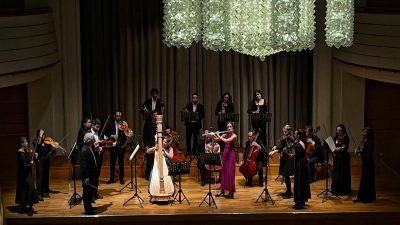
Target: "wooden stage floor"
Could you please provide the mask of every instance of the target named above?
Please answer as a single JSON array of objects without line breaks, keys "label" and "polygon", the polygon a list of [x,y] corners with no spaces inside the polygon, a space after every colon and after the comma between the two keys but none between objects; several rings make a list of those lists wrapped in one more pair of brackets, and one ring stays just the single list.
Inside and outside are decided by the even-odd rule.
[{"label": "wooden stage floor", "polygon": [[[324,202],[316,195],[325,190],[325,180],[319,180],[311,185],[312,199],[308,202],[309,206],[304,210],[295,210],[290,207],[294,205],[293,199],[284,199],[278,194],[284,191],[285,187],[279,180],[275,181],[276,174],[270,177],[268,183],[268,190],[275,203],[259,201],[255,203],[263,189],[256,184],[257,179],[255,176],[254,183],[255,187],[243,187],[244,179],[240,176],[236,177],[237,190],[233,199],[226,199],[222,197],[214,197],[217,207],[205,204],[199,205],[208,192],[208,184],[202,188],[196,178],[186,176],[182,176],[182,189],[191,204],[186,201],[179,203],[159,205],[150,203],[147,191],[147,181],[142,178],[138,178],[139,195],[144,199],[143,208],[141,208],[136,199],[132,199],[123,207],[123,203],[133,196],[135,192],[130,186],[119,192],[124,185],[117,183],[105,185],[106,178],[101,178],[100,193],[104,198],[96,201],[93,206],[98,207],[96,216],[83,216],[83,206],[79,198],[76,205],[70,208],[68,201],[73,193],[73,181],[69,185],[67,180],[50,180],[51,196],[33,207],[36,212],[31,218],[21,213],[19,207],[14,203],[15,193],[15,182],[2,182],[2,198],[7,224],[112,224],[149,224],[149,222],[162,222],[168,224],[186,222],[190,224],[216,224],[227,223],[231,224],[273,222],[282,223],[291,222],[299,224],[398,224],[400,216],[400,176],[381,164],[376,165],[376,179],[377,201],[371,204],[355,203],[351,202],[356,198],[360,175],[352,175],[352,195],[329,198]],[[216,187],[220,185],[211,184],[213,196],[217,193]],[[81,187],[77,181],[77,193],[81,195]]]}]

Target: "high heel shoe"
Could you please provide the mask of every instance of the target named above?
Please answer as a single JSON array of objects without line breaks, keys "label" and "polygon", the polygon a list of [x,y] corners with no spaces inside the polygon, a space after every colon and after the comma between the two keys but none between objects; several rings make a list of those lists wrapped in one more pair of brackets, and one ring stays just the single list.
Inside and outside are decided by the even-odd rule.
[{"label": "high heel shoe", "polygon": [[230,199],[234,198],[234,193],[232,193],[234,192],[230,193],[226,196],[225,197]]},{"label": "high heel shoe", "polygon": [[217,197],[224,196],[225,192],[226,191],[222,191],[217,194],[214,196]]}]

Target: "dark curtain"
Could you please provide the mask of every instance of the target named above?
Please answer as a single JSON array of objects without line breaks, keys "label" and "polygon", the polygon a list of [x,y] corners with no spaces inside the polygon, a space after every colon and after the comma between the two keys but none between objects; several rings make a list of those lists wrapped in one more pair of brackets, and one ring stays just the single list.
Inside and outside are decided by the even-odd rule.
[{"label": "dark curtain", "polygon": [[272,122],[268,124],[268,139],[271,147],[281,135],[281,127],[288,123],[294,128],[303,128],[312,120],[312,51],[284,52],[273,55],[262,61],[258,58],[231,51],[215,52],[204,49],[201,43],[193,43],[190,48],[167,47],[163,42],[163,4],[161,0],[85,0],[81,2],[81,31],[83,115],[98,117],[104,120],[118,108],[124,113],[123,117],[136,134],[141,134],[144,122],[138,110],[140,105],[151,96],[149,92],[154,86],[160,90],[159,97],[166,103],[166,122],[181,135],[179,147],[183,149],[185,129],[184,123],[180,121],[180,111],[191,99],[191,94],[195,92],[199,93],[199,102],[205,105],[206,116],[203,122],[203,128],[216,127],[217,116],[214,115],[215,107],[222,94],[227,91],[232,95],[236,113],[240,113],[240,122],[235,125],[235,131],[239,137],[239,146],[244,146],[248,131],[251,127],[251,122],[246,110],[255,90],[262,90],[264,98],[268,100],[270,112],[273,113]]}]

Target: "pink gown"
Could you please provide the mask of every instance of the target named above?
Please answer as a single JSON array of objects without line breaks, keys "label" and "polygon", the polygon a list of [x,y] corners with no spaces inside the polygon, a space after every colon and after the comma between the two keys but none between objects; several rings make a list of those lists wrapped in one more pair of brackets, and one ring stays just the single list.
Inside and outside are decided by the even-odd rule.
[{"label": "pink gown", "polygon": [[[227,191],[234,192],[235,190],[235,169],[236,157],[234,149],[235,144],[234,141],[230,141],[232,142],[225,142],[225,146],[222,157],[221,179],[221,190],[225,190]],[[229,138],[233,135],[233,131],[231,135],[228,133],[225,138]]]}]

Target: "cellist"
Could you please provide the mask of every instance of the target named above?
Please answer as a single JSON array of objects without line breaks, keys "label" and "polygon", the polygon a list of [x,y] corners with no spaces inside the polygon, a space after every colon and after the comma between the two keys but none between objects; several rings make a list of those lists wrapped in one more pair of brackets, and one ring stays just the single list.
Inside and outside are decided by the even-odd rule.
[{"label": "cellist", "polygon": [[[253,146],[259,149],[258,154],[256,158],[256,162],[259,180],[259,184],[258,182],[259,187],[263,187],[263,167],[266,166],[266,158],[268,154],[265,149],[266,148],[262,148],[262,146],[263,142],[261,138],[257,138],[255,141],[256,133],[253,129],[248,132],[248,141],[246,141],[246,147],[243,154],[243,158],[241,163],[242,163],[246,160],[247,156],[247,149],[252,147],[250,146]],[[246,185],[250,187],[254,186],[252,185],[253,177],[251,176],[245,176],[246,180],[247,180]]]}]

